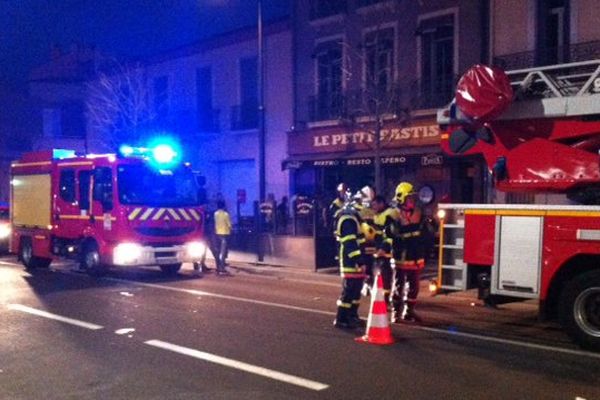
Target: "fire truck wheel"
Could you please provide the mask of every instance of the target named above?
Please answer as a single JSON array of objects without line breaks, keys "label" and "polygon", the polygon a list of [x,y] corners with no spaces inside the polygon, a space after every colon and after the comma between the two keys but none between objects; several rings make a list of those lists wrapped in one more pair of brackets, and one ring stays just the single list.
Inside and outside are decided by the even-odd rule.
[{"label": "fire truck wheel", "polygon": [[100,262],[100,258],[98,246],[95,242],[90,242],[84,245],[84,246],[80,263],[81,263],[81,269],[85,270],[89,275],[97,277],[105,275],[107,272],[107,267]]},{"label": "fire truck wheel", "polygon": [[600,270],[595,270],[577,276],[567,283],[561,294],[559,310],[561,323],[564,328],[574,341],[584,348],[596,351],[600,351]]},{"label": "fire truck wheel", "polygon": [[175,264],[161,265],[160,267],[163,273],[167,275],[176,275],[180,269],[182,265],[181,263],[179,263]]},{"label": "fire truck wheel", "polygon": [[26,269],[31,270],[31,269],[48,268],[51,262],[51,259],[39,257],[33,255],[33,248],[31,238],[27,237],[23,237],[21,240],[19,252],[19,258],[22,262]]}]

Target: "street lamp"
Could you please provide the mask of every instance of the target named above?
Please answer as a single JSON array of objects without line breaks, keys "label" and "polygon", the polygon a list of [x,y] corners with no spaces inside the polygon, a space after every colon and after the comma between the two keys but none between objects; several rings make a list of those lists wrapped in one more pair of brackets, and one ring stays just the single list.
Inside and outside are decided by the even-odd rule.
[{"label": "street lamp", "polygon": [[258,29],[257,33],[258,45],[258,63],[257,67],[258,77],[257,83],[258,89],[258,139],[259,147],[258,151],[259,173],[259,201],[261,202],[265,200],[266,196],[266,186],[265,177],[266,173],[265,168],[265,119],[264,96],[264,58],[263,29],[262,6],[262,0],[257,0],[257,23]]},{"label": "street lamp", "polygon": [[[257,29],[258,51],[257,71],[258,75],[257,83],[258,89],[258,141],[259,147],[258,152],[259,174],[259,204],[263,202],[266,198],[265,165],[265,120],[264,97],[264,80],[263,33],[262,0],[257,0]],[[263,223],[259,216],[258,237],[258,247],[257,251],[258,261],[262,262],[264,259],[262,241],[262,231]],[[258,211],[260,214],[260,206]]]}]

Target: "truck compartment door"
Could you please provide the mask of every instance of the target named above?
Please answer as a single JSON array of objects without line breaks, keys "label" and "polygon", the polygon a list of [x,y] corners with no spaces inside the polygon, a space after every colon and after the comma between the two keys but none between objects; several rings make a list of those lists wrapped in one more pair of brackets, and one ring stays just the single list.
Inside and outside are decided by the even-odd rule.
[{"label": "truck compartment door", "polygon": [[496,258],[492,276],[492,293],[496,294],[526,298],[537,298],[539,293],[539,284],[540,280],[543,218],[535,216],[497,216],[496,231]]}]

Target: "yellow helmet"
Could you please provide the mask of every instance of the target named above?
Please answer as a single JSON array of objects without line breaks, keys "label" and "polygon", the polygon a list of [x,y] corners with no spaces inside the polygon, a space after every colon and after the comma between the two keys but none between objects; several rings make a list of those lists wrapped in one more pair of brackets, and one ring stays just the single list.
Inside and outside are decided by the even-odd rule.
[{"label": "yellow helmet", "polygon": [[398,184],[395,190],[395,200],[400,204],[404,204],[406,197],[410,195],[415,194],[413,185],[411,183],[405,182],[400,182],[402,183]]}]

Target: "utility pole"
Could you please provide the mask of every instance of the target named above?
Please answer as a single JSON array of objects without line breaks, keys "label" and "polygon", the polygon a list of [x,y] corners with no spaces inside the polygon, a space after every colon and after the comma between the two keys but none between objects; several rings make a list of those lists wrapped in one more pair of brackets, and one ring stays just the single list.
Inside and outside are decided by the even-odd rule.
[{"label": "utility pole", "polygon": [[260,204],[266,199],[265,164],[265,119],[264,96],[264,58],[263,33],[262,0],[257,0],[257,26],[258,54],[257,69],[258,77],[257,81],[258,91],[258,154],[259,186],[259,198],[257,210],[258,216],[258,229],[257,254],[259,263],[264,260],[262,237],[263,225],[263,217],[260,212]]}]

